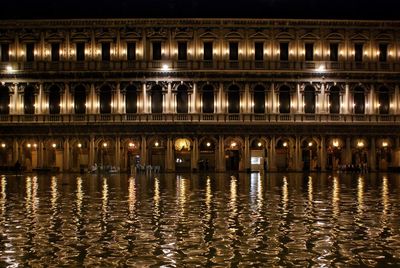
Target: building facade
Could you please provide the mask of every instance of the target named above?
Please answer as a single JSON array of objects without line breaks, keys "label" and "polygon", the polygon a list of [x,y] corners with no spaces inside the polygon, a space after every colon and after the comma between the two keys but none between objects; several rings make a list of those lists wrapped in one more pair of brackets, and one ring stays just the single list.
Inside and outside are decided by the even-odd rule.
[{"label": "building facade", "polygon": [[11,167],[17,160],[28,170],[54,168],[64,171],[78,171],[96,165],[106,170],[113,166],[126,172],[137,165],[159,167],[162,171],[229,170],[245,171],[250,169],[271,171],[284,170],[337,170],[346,165],[375,171],[400,168],[400,21],[296,20],[272,19],[113,19],[103,20],[90,19],[86,20],[58,20],[0,21],[0,166],[4,169]]}]

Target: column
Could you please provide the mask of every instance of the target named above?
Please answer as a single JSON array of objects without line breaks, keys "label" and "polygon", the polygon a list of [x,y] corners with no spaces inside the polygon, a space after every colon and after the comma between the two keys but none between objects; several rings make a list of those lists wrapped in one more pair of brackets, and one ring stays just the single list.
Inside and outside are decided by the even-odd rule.
[{"label": "column", "polygon": [[89,153],[89,167],[93,166],[95,162],[95,140],[94,136],[90,136]]},{"label": "column", "polygon": [[114,111],[114,113],[122,113],[121,96],[120,85],[119,81],[116,85],[116,88],[114,102],[115,108],[113,109]]},{"label": "column", "polygon": [[348,114],[352,111],[352,101],[350,99],[350,93],[349,86],[347,83],[345,86],[345,90],[343,108],[343,113]]},{"label": "column", "polygon": [[398,105],[399,101],[398,102],[399,98],[399,85],[396,85],[395,88],[394,96],[394,100],[391,101],[391,102],[393,106],[391,110],[392,110],[394,114],[398,114],[400,110],[399,103]]},{"label": "column", "polygon": [[244,164],[244,171],[246,171],[251,167],[250,162],[250,156],[251,158],[250,151],[250,145],[249,136],[245,136],[244,143],[244,160],[243,158]]},{"label": "column", "polygon": [[140,154],[140,164],[144,166],[146,165],[147,159],[147,146],[146,137],[144,136],[141,137]]},{"label": "column", "polygon": [[10,114],[17,114],[18,112],[18,89],[17,91],[18,86],[16,83],[11,85],[9,90],[10,94]]},{"label": "column", "polygon": [[198,147],[198,139],[196,136],[193,140],[193,143],[191,155],[191,170],[196,169],[197,171],[198,167],[199,154]]},{"label": "column", "polygon": [[269,112],[272,113],[276,113],[275,106],[276,108],[276,100],[275,87],[274,89],[275,85],[274,83],[271,83],[270,89],[270,93],[268,94],[270,94],[269,99],[268,97],[270,103],[269,103],[268,107],[269,105],[270,109]]},{"label": "column", "polygon": [[17,139],[14,139],[13,142],[13,163],[17,163],[16,162],[18,159],[21,163],[21,160],[19,152],[19,145]]},{"label": "column", "polygon": [[219,86],[217,98],[217,113],[226,113],[226,104],[223,92],[223,83],[220,83]]},{"label": "column", "polygon": [[351,156],[352,158],[351,151],[351,141],[350,137],[346,137],[346,143],[345,160],[346,164],[351,164]]},{"label": "column", "polygon": [[297,136],[295,138],[295,146],[294,150],[295,158],[294,160],[295,164],[295,170],[297,171],[301,171],[303,167],[301,151],[301,137]]},{"label": "column", "polygon": [[64,171],[69,171],[70,169],[70,150],[69,137],[66,137],[65,141],[64,142],[64,151],[63,149],[64,157]]},{"label": "column", "polygon": [[366,108],[368,108],[366,112],[368,114],[375,114],[375,92],[374,85],[371,85],[371,87],[368,100],[367,100],[369,107]]},{"label": "column", "polygon": [[197,96],[197,84],[195,83],[193,83],[193,89],[192,94],[188,95],[190,96],[190,100],[189,102],[190,104],[189,109],[189,113],[197,113],[197,104],[196,100]]},{"label": "column", "polygon": [[[296,92],[292,101],[291,102],[291,106],[293,106],[289,108],[293,109],[295,110],[291,112],[294,113],[304,113],[303,98],[302,100],[301,89],[299,82],[298,84],[297,82],[296,87]],[[295,105],[294,106],[292,102],[294,102]]]},{"label": "column", "polygon": [[163,97],[164,104],[163,113],[173,113],[175,112],[176,102],[176,98],[173,98],[171,82],[168,82],[167,89],[167,93],[165,96],[163,93],[164,99]]},{"label": "column", "polygon": [[121,165],[121,150],[120,145],[121,147],[120,138],[118,135],[115,139],[115,166],[119,169],[121,169],[122,168],[120,167],[124,165]]},{"label": "column", "polygon": [[89,100],[88,102],[87,100],[88,105],[87,109],[87,113],[92,114],[98,114],[99,112],[99,104],[98,106],[99,100],[97,99],[99,99],[98,95],[95,89],[95,85],[92,83],[90,87]]},{"label": "column", "polygon": [[317,97],[317,113],[326,113],[326,99],[325,87],[325,83],[321,83],[321,88],[320,93]]},{"label": "column", "polygon": [[244,106],[243,107],[243,112],[246,113],[252,113],[252,100],[250,96],[250,86],[247,82],[245,85],[245,86],[243,102]]},{"label": "column", "polygon": [[370,153],[369,166],[371,171],[375,171],[376,169],[376,144],[375,137],[372,137],[371,140]]},{"label": "column", "polygon": [[39,140],[39,143],[37,149],[37,164],[38,168],[47,167],[47,160],[45,163],[44,158],[44,144],[43,140]]},{"label": "column", "polygon": [[326,169],[327,156],[326,147],[326,140],[325,136],[323,136],[321,137],[321,141],[320,148],[321,146],[320,155],[320,163],[321,171],[325,171]]},{"label": "column", "polygon": [[174,163],[174,156],[173,145],[173,141],[171,137],[168,137],[167,140],[167,144],[166,161],[166,172],[172,172],[175,170]]},{"label": "column", "polygon": [[218,146],[217,150],[218,150],[217,156],[216,171],[219,172],[224,172],[226,167],[225,164],[225,157],[224,142],[224,138],[223,136],[219,136],[218,139]]},{"label": "column", "polygon": [[275,151],[276,145],[276,138],[274,135],[271,139],[270,144],[270,150],[268,150],[268,155],[269,153],[268,159],[269,157],[269,163],[268,168],[269,166],[269,171],[271,171],[273,172],[277,170],[276,163],[276,155]]}]

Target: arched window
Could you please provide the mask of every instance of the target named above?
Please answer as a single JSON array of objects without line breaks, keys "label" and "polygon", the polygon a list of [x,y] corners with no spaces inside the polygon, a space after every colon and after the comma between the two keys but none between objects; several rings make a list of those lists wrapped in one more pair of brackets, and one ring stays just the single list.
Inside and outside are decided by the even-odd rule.
[{"label": "arched window", "polygon": [[213,86],[209,85],[207,85],[203,87],[202,98],[202,112],[205,113],[213,113],[214,111],[214,90]]},{"label": "arched window", "polygon": [[291,99],[290,92],[290,88],[287,86],[281,86],[279,90],[279,112],[282,113],[290,113]]},{"label": "arched window", "polygon": [[390,105],[389,90],[385,87],[381,87],[379,91],[379,114],[389,114]]},{"label": "arched window", "polygon": [[234,85],[233,85],[229,87],[228,92],[228,113],[239,113],[240,111],[240,91],[238,86]]},{"label": "arched window", "polygon": [[151,90],[151,112],[154,113],[162,113],[163,107],[163,102],[162,89],[160,85],[154,85]]},{"label": "arched window", "polygon": [[354,90],[354,113],[357,114],[364,114],[365,112],[365,96],[364,89],[361,87],[356,87]]},{"label": "arched window", "polygon": [[305,104],[304,111],[306,113],[315,113],[315,105],[316,99],[315,88],[311,86],[306,86],[305,90],[304,91],[304,100]]},{"label": "arched window", "polygon": [[338,87],[334,86],[330,88],[329,97],[329,110],[331,114],[339,114],[340,112],[340,91]]},{"label": "arched window", "polygon": [[80,85],[76,87],[74,91],[74,106],[75,114],[85,114],[86,112],[86,89],[84,86]]},{"label": "arched window", "polygon": [[61,103],[60,89],[58,86],[54,85],[50,87],[49,92],[49,113],[52,114],[60,114],[60,101]]},{"label": "arched window", "polygon": [[35,102],[34,87],[32,86],[27,86],[24,91],[24,113],[27,114],[34,114],[35,110]]},{"label": "arched window", "polygon": [[254,89],[254,96],[253,100],[254,104],[254,113],[265,113],[265,89],[263,86],[259,85],[257,85]]},{"label": "arched window", "polygon": [[100,113],[103,114],[107,114],[111,113],[111,106],[112,96],[111,98],[112,93],[111,89],[108,85],[104,85],[106,86],[101,87],[100,92]]},{"label": "arched window", "polygon": [[126,113],[137,113],[137,90],[135,86],[133,85],[131,85],[126,88],[126,96],[125,101]]},{"label": "arched window", "polygon": [[177,105],[177,113],[188,113],[188,90],[186,86],[184,85],[179,85],[177,89],[176,97]]},{"label": "arched window", "polygon": [[9,114],[9,110],[10,98],[9,91],[8,87],[4,86],[0,86],[0,114]]}]

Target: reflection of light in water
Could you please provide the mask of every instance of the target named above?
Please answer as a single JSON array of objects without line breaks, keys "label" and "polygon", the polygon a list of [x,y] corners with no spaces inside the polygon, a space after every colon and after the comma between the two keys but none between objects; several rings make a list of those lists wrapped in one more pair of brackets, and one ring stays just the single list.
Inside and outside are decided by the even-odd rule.
[{"label": "reflection of light in water", "polygon": [[157,178],[156,176],[154,183],[154,205],[155,213],[158,214],[159,212],[160,195],[159,182],[158,176]]},{"label": "reflection of light in water", "polygon": [[237,213],[237,204],[236,206],[237,198],[237,181],[236,177],[232,176],[231,175],[230,188],[230,200],[229,205],[231,212],[230,216],[231,218],[235,218]]},{"label": "reflection of light in water", "polygon": [[32,181],[31,177],[27,177],[26,180],[26,196],[25,201],[26,199],[26,204],[25,204],[27,212],[29,213],[31,212],[32,200]]},{"label": "reflection of light in water", "polygon": [[[102,199],[102,208],[104,213],[106,213],[108,209],[108,187],[107,178],[103,178],[103,182]],[[103,220],[105,220],[105,216],[104,214]]]},{"label": "reflection of light in water", "polygon": [[283,210],[286,210],[287,208],[288,203],[289,199],[288,192],[288,185],[287,178],[285,175],[283,178],[282,195]]},{"label": "reflection of light in water", "polygon": [[263,200],[263,179],[262,181],[261,176],[258,172],[258,176],[257,193],[257,205],[258,209],[260,209],[262,208]]},{"label": "reflection of light in water", "polygon": [[357,193],[358,209],[357,207],[358,213],[360,213],[361,214],[363,210],[363,204],[364,186],[364,178],[360,176],[358,178]]},{"label": "reflection of light in water", "polygon": [[337,217],[339,216],[340,208],[340,188],[339,181],[338,177],[334,176],[333,179],[333,183],[332,198],[333,214],[336,218]]},{"label": "reflection of light in water", "polygon": [[386,217],[387,214],[389,209],[390,204],[389,195],[388,184],[388,180],[386,176],[383,176],[382,187],[382,196],[383,210],[382,212],[385,217]]},{"label": "reflection of light in water", "polygon": [[254,203],[257,189],[256,190],[259,176],[259,173],[251,173],[250,178],[250,197],[252,205]]},{"label": "reflection of light in water", "polygon": [[308,176],[308,196],[309,204],[311,207],[313,200],[313,180],[311,176]]},{"label": "reflection of light in water", "polygon": [[207,176],[206,185],[206,217],[208,221],[211,217],[211,209],[212,195],[211,184],[211,180],[209,176]]},{"label": "reflection of light in water", "polygon": [[58,196],[58,191],[57,178],[54,176],[52,176],[51,181],[51,201],[53,213],[56,208]]},{"label": "reflection of light in water", "polygon": [[135,207],[136,197],[136,193],[135,178],[131,177],[129,179],[129,214],[130,218],[132,218],[134,217]]},{"label": "reflection of light in water", "polygon": [[1,215],[3,216],[5,212],[6,196],[6,187],[7,183],[6,178],[7,177],[3,176],[1,178]]},{"label": "reflection of light in water", "polygon": [[32,182],[32,208],[34,213],[36,212],[39,206],[39,199],[37,195],[38,191],[38,180],[37,176],[34,176]]},{"label": "reflection of light in water", "polygon": [[179,201],[181,212],[181,214],[184,214],[185,212],[185,207],[187,199],[186,200],[187,184],[187,179],[180,177],[179,181],[178,179],[179,197]]},{"label": "reflection of light in water", "polygon": [[77,183],[76,198],[77,212],[78,216],[81,216],[82,203],[83,199],[83,193],[84,195],[82,188],[82,179],[81,177],[77,177]]}]

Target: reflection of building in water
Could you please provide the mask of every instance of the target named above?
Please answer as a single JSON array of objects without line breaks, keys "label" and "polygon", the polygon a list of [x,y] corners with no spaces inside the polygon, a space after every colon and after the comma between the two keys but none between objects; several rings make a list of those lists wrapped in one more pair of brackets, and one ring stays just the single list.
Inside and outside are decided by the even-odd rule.
[{"label": "reflection of building in water", "polygon": [[51,169],[64,171],[81,171],[96,164],[105,168],[117,166],[117,170],[128,171],[137,166],[158,166],[162,171],[220,170],[315,170],[338,169],[344,165],[381,170],[400,167],[400,132],[399,75],[400,69],[399,22],[261,19],[111,19],[107,20],[59,20],[47,21],[0,21],[0,127],[3,133],[0,139],[0,168],[9,168],[18,160],[26,170],[38,169]]}]

